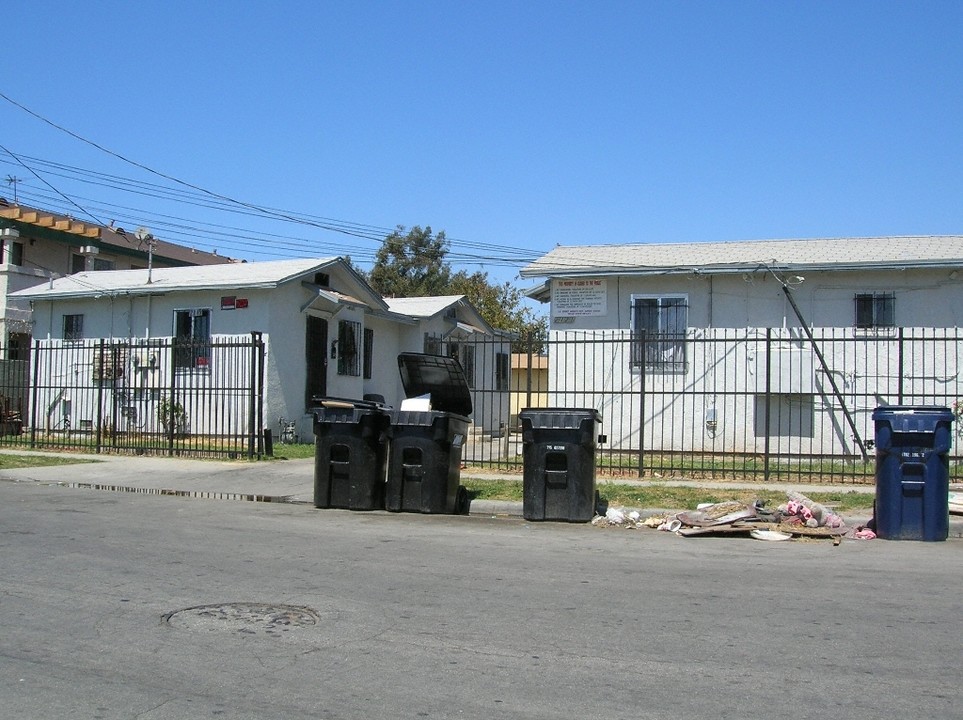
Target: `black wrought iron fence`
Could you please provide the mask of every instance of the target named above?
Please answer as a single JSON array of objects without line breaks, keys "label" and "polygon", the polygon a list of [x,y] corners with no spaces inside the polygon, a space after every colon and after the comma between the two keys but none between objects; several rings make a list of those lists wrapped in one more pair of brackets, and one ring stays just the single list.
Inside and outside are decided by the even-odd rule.
[{"label": "black wrought iron fence", "polygon": [[[872,410],[885,405],[946,406],[961,410],[961,335],[957,329],[898,328],[886,333],[841,328],[814,330],[811,338],[800,329],[756,329],[689,330],[670,344],[685,363],[640,362],[653,356],[646,345],[668,348],[664,338],[639,331],[553,332],[547,340],[516,341],[510,358],[502,339],[462,339],[448,349],[470,365],[474,421],[461,455],[467,464],[511,471],[521,471],[521,438],[517,431],[517,413],[528,406],[599,409],[606,441],[597,448],[599,473],[655,479],[702,478],[849,483],[872,482],[875,468]],[[220,338],[184,349],[169,338],[144,341],[35,341],[26,355],[0,357],[0,444],[44,449],[75,448],[89,451],[252,456],[263,452],[264,382],[264,345],[259,335]],[[958,447],[950,451],[951,478],[963,477]]]},{"label": "black wrought iron fence", "polygon": [[[665,338],[632,331],[553,332],[542,353],[524,352],[513,355],[508,404],[501,403],[496,385],[475,384],[476,406],[511,408],[501,422],[510,432],[497,442],[477,432],[463,453],[467,463],[516,470],[520,463],[520,438],[514,431],[518,409],[525,407],[595,408],[601,411],[606,442],[598,447],[598,465],[601,473],[655,479],[690,477],[806,482],[872,483],[875,470],[873,410],[888,405],[947,406],[956,409],[963,387],[960,374],[963,339],[957,329],[897,328],[885,333],[843,328],[816,329],[811,337],[800,328],[688,330],[683,339],[673,335],[672,346],[686,363],[640,362],[667,347]],[[961,477],[959,448],[951,449],[951,477]],[[476,379],[494,370],[475,366]]]},{"label": "black wrought iron fence", "polygon": [[92,452],[106,451],[155,454],[255,456],[263,453],[264,344],[259,333],[249,335],[215,337],[210,342],[182,343],[170,338],[124,341],[100,339],[70,341],[54,340],[34,341],[27,359],[2,360],[0,379],[0,411],[4,412],[0,444],[42,449],[74,449]]}]

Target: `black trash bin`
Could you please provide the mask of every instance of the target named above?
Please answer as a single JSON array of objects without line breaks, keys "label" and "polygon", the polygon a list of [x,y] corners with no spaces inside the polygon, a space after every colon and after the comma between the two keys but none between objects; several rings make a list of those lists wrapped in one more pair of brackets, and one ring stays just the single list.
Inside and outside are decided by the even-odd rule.
[{"label": "black trash bin", "polygon": [[315,448],[314,503],[317,508],[341,508],[355,510],[374,510],[383,508],[388,441],[391,419],[387,409],[379,403],[331,398],[315,398],[314,419]]},{"label": "black trash bin", "polygon": [[398,358],[399,369],[405,392],[409,399],[421,397],[429,409],[405,409],[404,405],[392,414],[392,437],[389,456],[385,502],[386,510],[428,513],[459,513],[467,511],[467,494],[459,484],[462,450],[470,422],[472,403],[469,387],[460,364],[452,358],[416,353],[402,353]]},{"label": "black trash bin", "polygon": [[898,540],[942,541],[948,538],[948,499],[949,483],[948,454],[951,447],[953,412],[947,407],[890,406],[877,408],[872,415],[875,426],[876,467],[875,530],[879,538]]},{"label": "black trash bin", "polygon": [[550,408],[526,408],[519,413],[523,444],[523,517],[528,520],[558,520],[574,522],[589,522],[595,514],[596,502],[596,486],[595,451],[599,440],[598,427],[601,422],[601,414],[594,409]]}]

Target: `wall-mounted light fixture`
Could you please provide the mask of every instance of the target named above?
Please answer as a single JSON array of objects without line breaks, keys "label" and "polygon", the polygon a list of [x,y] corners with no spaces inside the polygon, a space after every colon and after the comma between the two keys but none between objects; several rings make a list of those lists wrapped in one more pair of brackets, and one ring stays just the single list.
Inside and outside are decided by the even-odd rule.
[{"label": "wall-mounted light fixture", "polygon": [[333,360],[337,358],[337,347],[338,341],[336,340],[331,341],[330,356]]}]

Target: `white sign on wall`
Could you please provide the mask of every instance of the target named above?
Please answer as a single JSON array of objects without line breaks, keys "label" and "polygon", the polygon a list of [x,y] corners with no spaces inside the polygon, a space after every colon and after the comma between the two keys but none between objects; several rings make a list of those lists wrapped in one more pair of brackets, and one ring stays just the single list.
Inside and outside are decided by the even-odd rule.
[{"label": "white sign on wall", "polygon": [[552,281],[552,291],[551,310],[554,318],[573,317],[604,316],[607,311],[607,281],[603,279],[567,279]]}]

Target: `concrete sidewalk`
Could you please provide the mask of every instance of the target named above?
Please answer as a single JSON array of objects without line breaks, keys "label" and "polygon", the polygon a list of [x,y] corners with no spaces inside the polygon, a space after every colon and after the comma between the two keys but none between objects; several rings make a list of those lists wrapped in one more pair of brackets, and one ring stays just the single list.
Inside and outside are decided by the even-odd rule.
[{"label": "concrete sidewalk", "polygon": [[[46,484],[108,491],[261,502],[314,503],[314,458],[257,462],[186,459],[173,457],[65,454],[44,452],[34,453],[0,450],[0,453],[50,455],[78,460],[74,464],[0,470],[0,480]],[[779,491],[795,490],[804,494],[815,492],[856,492],[867,495],[866,506],[871,508],[875,487],[862,485],[769,484],[709,481],[613,479],[599,478],[596,485],[602,490],[606,484],[631,484],[641,486],[704,487],[718,489],[765,489]],[[475,499],[468,510],[470,515],[522,517],[522,502]],[[477,472],[470,477],[521,481],[521,475]],[[963,537],[963,516],[950,516],[950,537]],[[865,516],[845,516],[849,526],[865,524],[870,518]],[[685,509],[637,508],[645,515]]]}]

